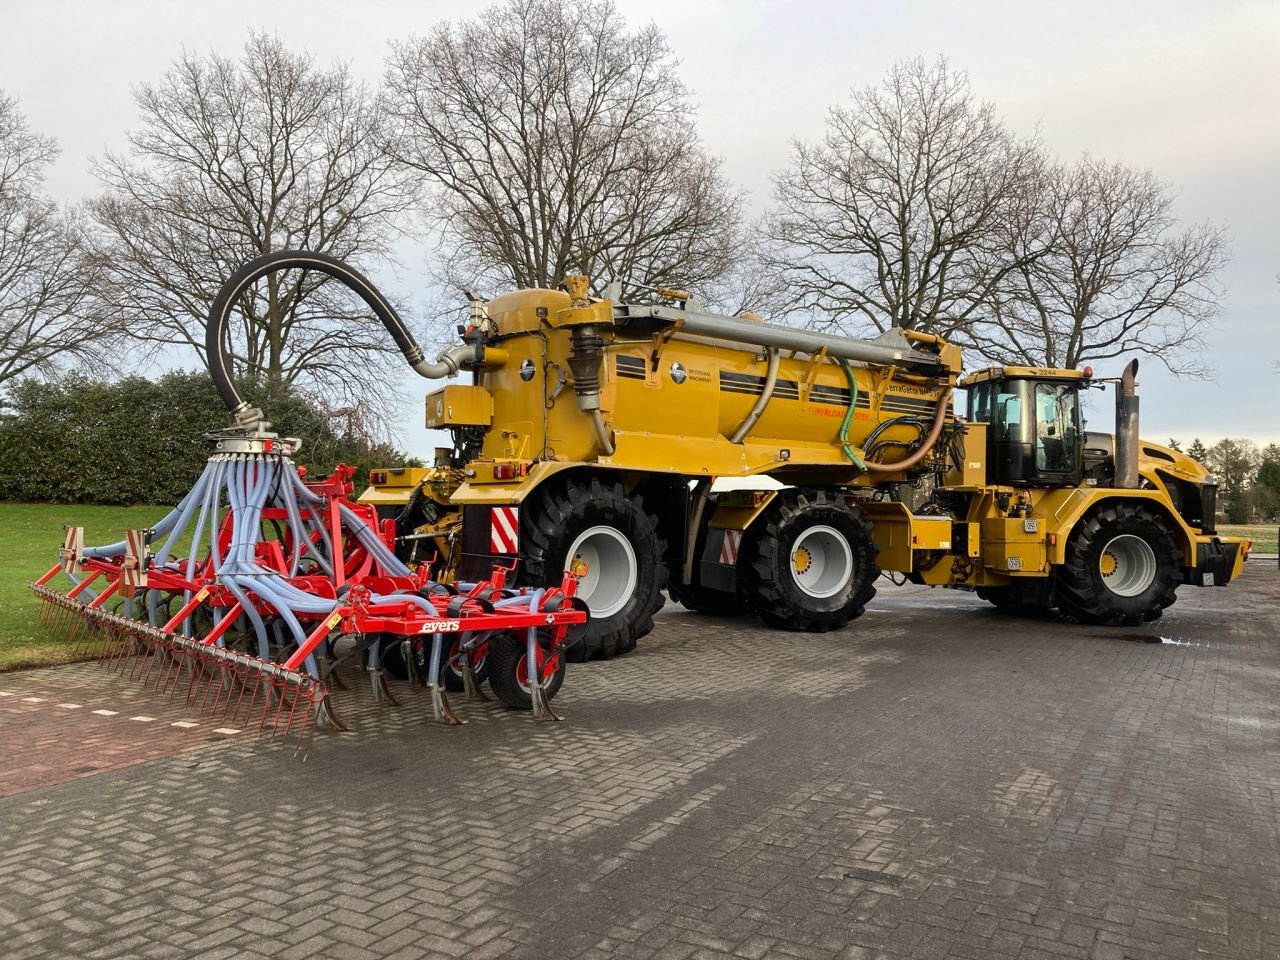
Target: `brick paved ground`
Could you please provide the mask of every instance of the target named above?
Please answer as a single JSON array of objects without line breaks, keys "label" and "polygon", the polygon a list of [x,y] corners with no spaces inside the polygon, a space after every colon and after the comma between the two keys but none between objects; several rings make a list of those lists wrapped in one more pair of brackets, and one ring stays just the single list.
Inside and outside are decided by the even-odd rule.
[{"label": "brick paved ground", "polygon": [[0,957],[46,957],[775,957],[1164,958],[1280,956],[1280,604],[1280,574],[1259,563],[1228,590],[1186,590],[1162,622],[1134,631],[1008,619],[966,595],[889,587],[848,631],[824,636],[790,635],[669,610],[633,657],[574,667],[558,703],[568,722],[541,725],[492,705],[459,704],[473,723],[455,730],[429,724],[420,697],[398,709],[366,710],[359,690],[345,695],[360,731],[318,738],[306,763],[136,692],[91,666],[0,677],[1,813]]}]

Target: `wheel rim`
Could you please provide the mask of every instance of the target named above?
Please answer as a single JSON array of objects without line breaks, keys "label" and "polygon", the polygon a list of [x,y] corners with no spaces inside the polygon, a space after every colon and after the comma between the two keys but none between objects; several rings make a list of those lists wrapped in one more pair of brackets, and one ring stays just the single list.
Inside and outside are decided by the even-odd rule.
[{"label": "wheel rim", "polygon": [[1155,580],[1158,566],[1154,551],[1149,543],[1141,537],[1133,534],[1125,534],[1113,538],[1106,544],[1099,558],[1099,569],[1104,585],[1115,595],[1125,597],[1137,596],[1147,590]]},{"label": "wheel rim", "polygon": [[586,602],[594,618],[606,618],[622,610],[634,594],[638,580],[638,568],[634,549],[625,535],[614,527],[598,525],[583,531],[572,543],[567,554],[565,569],[580,576],[577,595]]},{"label": "wheel rim", "polygon": [[844,590],[851,581],[854,570],[853,552],[846,537],[833,527],[826,525],[815,525],[804,531],[796,540],[791,550],[790,567],[793,580],[802,592],[816,599],[828,598]]},{"label": "wheel rim", "polygon": [[[561,667],[561,659],[557,656],[553,662],[548,659],[539,648],[538,655],[538,662],[539,670],[543,675],[542,679],[544,688],[549,684]],[[516,683],[523,692],[531,695],[532,690],[529,678],[527,653],[518,660],[516,670]]]},{"label": "wheel rim", "polygon": [[[471,653],[473,674],[480,675],[487,660],[488,642],[478,645]],[[463,675],[460,662],[455,662],[452,658],[457,651],[456,643],[446,651],[447,655],[449,672],[458,679],[462,679]]]}]

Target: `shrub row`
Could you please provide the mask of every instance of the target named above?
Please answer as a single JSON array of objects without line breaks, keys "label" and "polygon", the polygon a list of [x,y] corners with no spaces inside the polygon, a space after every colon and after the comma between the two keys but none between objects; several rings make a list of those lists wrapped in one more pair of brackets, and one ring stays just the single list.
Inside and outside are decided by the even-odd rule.
[{"label": "shrub row", "polygon": [[[227,412],[205,372],[172,372],[153,380],[134,376],[106,383],[75,372],[51,381],[24,380],[10,388],[0,415],[0,499],[11,501],[175,505],[199,476],[209,452],[202,436],[229,423]],[[277,433],[304,439],[297,461],[313,473],[329,473],[338,461],[357,466],[361,483],[370,466],[405,463],[405,455],[390,446],[343,435],[338,423],[302,396],[248,389],[245,393],[260,404]]]}]

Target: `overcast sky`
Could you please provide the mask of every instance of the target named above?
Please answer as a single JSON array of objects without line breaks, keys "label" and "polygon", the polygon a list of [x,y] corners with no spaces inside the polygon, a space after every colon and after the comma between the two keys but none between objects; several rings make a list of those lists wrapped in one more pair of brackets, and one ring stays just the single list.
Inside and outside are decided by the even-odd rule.
[{"label": "overcast sky", "polygon": [[[851,87],[877,82],[894,60],[943,54],[969,73],[977,95],[995,102],[1015,131],[1038,131],[1050,149],[1065,159],[1083,152],[1153,170],[1181,191],[1175,212],[1187,221],[1210,220],[1229,227],[1234,258],[1222,276],[1227,292],[1210,351],[1216,382],[1178,381],[1148,359],[1142,366],[1143,435],[1152,440],[1237,437],[1280,442],[1280,103],[1280,2],[1093,2],[877,2],[788,3],[617,0],[632,24],[653,20],[664,30],[682,62],[681,75],[697,97],[700,134],[760,209],[768,202],[770,173],[787,164],[789,139],[820,137],[827,106],[846,98]],[[0,0],[0,88],[19,97],[34,128],[57,138],[64,150],[50,184],[55,194],[72,201],[94,191],[88,158],[124,145],[123,132],[138,123],[130,85],[159,78],[182,48],[237,53],[249,28],[269,30],[324,60],[348,60],[356,74],[376,83],[389,39],[424,33],[438,20],[472,17],[485,3],[324,0],[220,0],[216,3],[181,0]],[[423,455],[428,435],[419,428],[421,381],[412,382],[403,440]],[[416,263],[408,262],[401,296],[413,297],[409,286]],[[388,375],[403,376],[393,359]]]}]

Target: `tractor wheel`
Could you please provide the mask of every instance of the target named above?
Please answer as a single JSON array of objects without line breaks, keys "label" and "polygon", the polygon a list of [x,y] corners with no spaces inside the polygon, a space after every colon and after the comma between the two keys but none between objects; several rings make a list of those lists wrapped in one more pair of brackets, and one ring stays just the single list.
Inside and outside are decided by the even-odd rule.
[{"label": "tractor wheel", "polygon": [[[514,633],[504,632],[494,636],[490,641],[488,659],[490,688],[500,701],[511,708],[526,710],[532,709],[532,702],[527,665],[527,649],[524,640]],[[566,671],[565,659],[562,655],[556,657],[551,666],[550,676],[544,676],[544,693],[548,702],[554,698],[563,684]],[[538,649],[539,668],[545,671],[547,667],[547,651],[540,645]]]},{"label": "tractor wheel", "polygon": [[654,614],[665,602],[662,592],[667,572],[663,560],[664,544],[656,532],[656,519],[645,512],[641,497],[626,495],[621,484],[593,478],[588,482],[574,480],[540,491],[521,512],[525,520],[520,578],[529,585],[559,585],[565,570],[582,571],[577,593],[590,607],[590,619],[582,640],[565,651],[570,661],[605,659],[634,650],[637,639],[652,631]]},{"label": "tractor wheel", "polygon": [[871,528],[860,512],[841,499],[823,491],[792,491],[779,496],[757,530],[748,534],[739,568],[751,604],[766,624],[777,629],[823,632],[840,628],[863,613],[866,604],[875,594],[875,581],[881,572],[875,562],[877,548],[870,535]]},{"label": "tractor wheel", "polygon": [[1176,587],[1182,582],[1181,567],[1182,555],[1158,515],[1142,504],[1112,503],[1103,505],[1079,523],[1069,538],[1065,563],[1056,574],[1056,598],[1061,611],[1081,621],[1094,624],[1131,626],[1157,619],[1176,598]]}]

